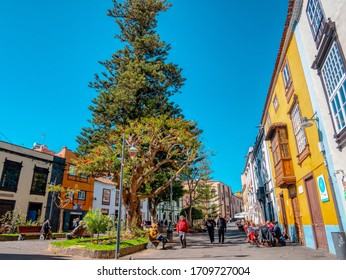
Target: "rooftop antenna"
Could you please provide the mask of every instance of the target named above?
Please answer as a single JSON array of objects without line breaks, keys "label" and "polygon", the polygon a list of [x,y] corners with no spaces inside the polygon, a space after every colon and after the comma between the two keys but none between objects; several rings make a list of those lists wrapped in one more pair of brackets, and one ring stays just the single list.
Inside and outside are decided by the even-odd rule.
[{"label": "rooftop antenna", "polygon": [[42,136],[43,140],[42,145],[44,145],[45,139],[45,134],[42,134]]}]

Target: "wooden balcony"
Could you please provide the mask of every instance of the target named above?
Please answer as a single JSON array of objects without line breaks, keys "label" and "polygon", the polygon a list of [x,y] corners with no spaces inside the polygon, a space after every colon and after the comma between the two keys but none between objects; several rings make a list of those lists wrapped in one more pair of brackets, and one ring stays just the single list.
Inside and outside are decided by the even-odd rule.
[{"label": "wooden balcony", "polygon": [[292,185],[296,183],[296,177],[295,177],[291,159],[281,159],[277,164],[275,167],[275,172],[276,182],[275,187],[282,188],[287,188]]}]

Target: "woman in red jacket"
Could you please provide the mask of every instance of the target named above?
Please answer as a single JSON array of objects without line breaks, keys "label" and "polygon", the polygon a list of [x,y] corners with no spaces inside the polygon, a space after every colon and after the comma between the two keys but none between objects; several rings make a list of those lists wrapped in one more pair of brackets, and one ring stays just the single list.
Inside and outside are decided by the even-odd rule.
[{"label": "woman in red jacket", "polygon": [[181,243],[181,248],[186,248],[186,233],[189,232],[189,228],[188,223],[184,215],[181,215],[176,227],[177,233],[179,234],[179,238]]}]

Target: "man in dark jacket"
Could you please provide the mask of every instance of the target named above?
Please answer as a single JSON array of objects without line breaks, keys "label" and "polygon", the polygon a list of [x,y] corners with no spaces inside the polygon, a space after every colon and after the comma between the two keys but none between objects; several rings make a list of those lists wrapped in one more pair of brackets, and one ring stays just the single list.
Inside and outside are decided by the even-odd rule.
[{"label": "man in dark jacket", "polygon": [[216,223],[214,219],[210,216],[209,216],[205,222],[205,225],[207,229],[211,244],[212,243],[214,243],[214,229],[216,225]]},{"label": "man in dark jacket", "polygon": [[221,216],[223,215],[220,212],[219,217],[217,221],[218,235],[219,239],[219,243],[224,243],[224,237],[227,225],[227,222],[225,218]]}]

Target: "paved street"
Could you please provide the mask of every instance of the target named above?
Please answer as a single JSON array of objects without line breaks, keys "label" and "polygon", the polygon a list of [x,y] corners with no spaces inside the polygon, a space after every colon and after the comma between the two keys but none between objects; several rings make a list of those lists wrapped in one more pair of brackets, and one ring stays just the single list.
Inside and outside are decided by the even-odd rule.
[{"label": "paved street", "polygon": [[68,260],[77,259],[72,257],[66,256],[59,256],[51,254],[48,250],[48,245],[52,240],[26,240],[22,241],[0,241],[0,260],[64,260],[64,259]]},{"label": "paved street", "polygon": [[[187,248],[183,249],[180,248],[180,244],[176,243],[173,247],[165,250],[159,249],[149,249],[131,255],[125,256],[121,259],[131,259],[135,260],[156,259],[161,260],[168,259],[177,260],[181,259],[192,260],[202,259],[239,260],[336,260],[336,256],[323,251],[318,251],[301,246],[291,245],[280,247],[264,247],[248,244],[245,240],[246,237],[244,232],[241,232],[236,228],[234,223],[232,223],[227,230],[224,244],[218,244],[217,231],[215,231],[215,239],[216,243],[210,244],[209,238],[207,233],[191,234],[187,234]],[[178,240],[178,238],[175,234],[174,241]]]},{"label": "paved street", "polygon": [[[170,259],[174,260],[185,259],[214,259],[237,260],[335,260],[336,256],[323,251],[318,251],[301,246],[289,245],[285,247],[275,247],[271,248],[254,246],[245,242],[245,233],[237,230],[233,223],[227,230],[225,240],[225,244],[210,244],[207,233],[189,234],[187,238],[188,246],[186,249],[181,249],[178,243],[174,243],[165,250],[159,249],[149,249],[121,258],[126,260],[131,259],[139,260],[152,259]],[[23,241],[5,241],[0,242],[0,260],[71,260],[84,259],[80,257],[59,256],[52,254],[47,250],[49,240],[42,241],[38,240],[25,240]],[[179,239],[174,234],[174,241]]]}]

